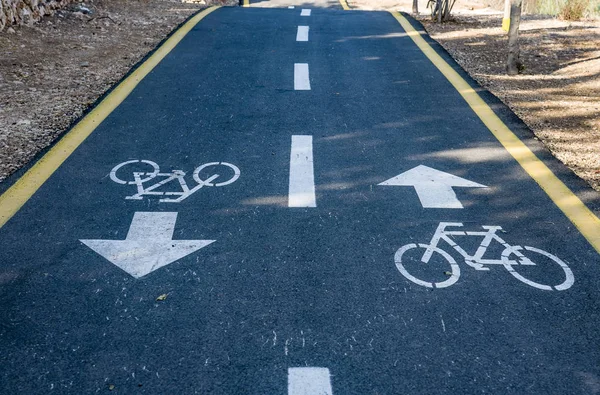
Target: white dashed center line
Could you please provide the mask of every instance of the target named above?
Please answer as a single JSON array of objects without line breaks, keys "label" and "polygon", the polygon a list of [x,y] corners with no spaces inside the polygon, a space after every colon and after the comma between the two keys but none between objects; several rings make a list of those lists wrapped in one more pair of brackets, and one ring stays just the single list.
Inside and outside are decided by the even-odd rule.
[{"label": "white dashed center line", "polygon": [[308,41],[309,30],[309,26],[298,26],[296,41],[300,41],[304,42]]},{"label": "white dashed center line", "polygon": [[307,63],[294,63],[294,90],[311,90],[309,75],[309,67]]},{"label": "white dashed center line", "polygon": [[332,395],[333,393],[331,383],[329,368],[309,367],[304,367],[300,368],[288,368],[288,395]]},{"label": "white dashed center line", "polygon": [[309,135],[292,135],[290,160],[289,188],[288,207],[316,207],[316,202],[314,178],[313,151],[313,138]]},{"label": "white dashed center line", "polygon": [[309,9],[302,9],[301,14],[301,16],[310,16],[311,14],[311,10]]}]

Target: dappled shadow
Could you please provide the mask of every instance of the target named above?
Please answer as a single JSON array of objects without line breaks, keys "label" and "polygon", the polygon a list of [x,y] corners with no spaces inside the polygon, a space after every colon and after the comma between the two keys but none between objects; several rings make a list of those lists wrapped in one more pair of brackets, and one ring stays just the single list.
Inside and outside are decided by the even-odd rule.
[{"label": "dappled shadow", "polygon": [[558,158],[587,180],[596,188],[600,188],[600,160],[597,154],[600,150],[600,115],[597,102],[600,95],[600,53],[596,43],[600,41],[600,23],[594,22],[567,23],[555,20],[526,18],[521,27],[521,56],[525,66],[523,74],[514,77],[506,75],[505,70],[507,39],[505,34],[499,27],[501,21],[499,17],[462,18],[453,23],[442,26],[427,24],[428,30],[477,81],[489,89],[517,113],[547,145]]},{"label": "dappled shadow", "polygon": [[[554,205],[549,198],[497,140],[490,135],[482,140],[472,141],[463,140],[465,135],[430,126],[442,121],[444,117],[424,116],[415,115],[413,119],[371,124],[369,128],[363,128],[314,138],[314,144],[319,155],[315,156],[315,185],[318,207],[346,211],[385,212],[395,206],[401,207],[417,203],[414,188],[402,186],[400,194],[406,200],[394,202],[392,196],[399,194],[378,184],[419,164],[450,172],[454,175],[484,184],[488,188],[454,188],[465,208],[485,212],[492,222],[507,218],[534,218],[545,215],[548,209],[541,209],[546,204]],[[242,199],[238,207],[216,211],[215,214],[226,216],[248,213],[256,214],[258,210],[288,208],[288,195],[284,193],[275,195],[264,195]],[[581,199],[595,209],[600,208],[600,195],[590,189],[578,190]],[[542,145],[532,140],[531,150],[539,157],[547,157],[547,152]],[[289,165],[289,157],[282,155],[277,165],[286,169]],[[373,158],[379,158],[392,166],[383,166]],[[558,204],[570,202],[570,196],[565,196]],[[541,173],[534,173],[535,177],[546,177]],[[408,208],[407,213],[400,216],[410,216]]]},{"label": "dappled shadow", "polygon": [[[570,64],[592,61],[599,58],[597,43],[600,39],[600,24],[591,24],[575,23],[567,25],[563,22],[552,20],[552,24],[544,27],[527,28],[527,23],[539,25],[543,22],[534,20],[530,22],[526,21],[521,25],[520,34],[521,55],[526,67],[524,75],[549,75]],[[504,67],[507,48],[507,40],[506,33],[500,29],[501,23],[501,17],[489,16],[480,19],[468,18],[462,18],[452,23],[440,25],[424,21],[427,30],[433,38],[439,41],[452,52],[457,51],[459,64],[466,53],[460,52],[461,48],[470,47],[469,56],[486,61],[485,68],[489,70],[491,74],[505,74]],[[475,47],[482,47],[479,52]]]},{"label": "dappled shadow", "polygon": [[337,42],[345,42],[351,40],[370,40],[381,39],[392,38],[407,37],[409,36],[405,33],[387,33],[389,34],[381,35],[357,36],[345,37],[341,39],[334,41]]}]

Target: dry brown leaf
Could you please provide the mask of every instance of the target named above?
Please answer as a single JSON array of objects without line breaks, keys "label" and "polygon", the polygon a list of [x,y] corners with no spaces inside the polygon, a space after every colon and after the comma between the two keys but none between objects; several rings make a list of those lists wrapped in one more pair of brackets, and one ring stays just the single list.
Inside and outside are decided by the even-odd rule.
[{"label": "dry brown leaf", "polygon": [[156,301],[162,301],[166,300],[166,299],[168,295],[169,294],[164,293],[166,294],[162,294],[156,298]]}]

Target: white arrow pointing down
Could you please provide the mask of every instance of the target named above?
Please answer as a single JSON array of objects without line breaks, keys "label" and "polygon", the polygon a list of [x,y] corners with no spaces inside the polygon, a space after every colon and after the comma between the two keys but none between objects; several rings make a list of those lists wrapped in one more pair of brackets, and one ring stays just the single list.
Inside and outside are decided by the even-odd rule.
[{"label": "white arrow pointing down", "polygon": [[463,206],[456,196],[453,187],[463,187],[486,188],[487,186],[444,172],[422,165],[416,167],[383,182],[377,185],[390,186],[410,186],[414,187],[421,203],[424,208],[439,208],[462,209]]},{"label": "white arrow pointing down", "polygon": [[142,277],[154,271],[196,251],[214,242],[216,240],[172,240],[178,212],[135,212],[126,240],[79,240],[84,244],[120,268],[136,278]]}]

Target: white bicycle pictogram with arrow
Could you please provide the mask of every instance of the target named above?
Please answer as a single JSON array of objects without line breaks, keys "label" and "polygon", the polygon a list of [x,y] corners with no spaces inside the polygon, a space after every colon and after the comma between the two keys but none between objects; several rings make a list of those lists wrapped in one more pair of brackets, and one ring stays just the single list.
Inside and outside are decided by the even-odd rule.
[{"label": "white bicycle pictogram with arrow", "polygon": [[[190,188],[187,184],[185,177],[186,173],[181,170],[173,170],[170,172],[161,172],[159,165],[152,161],[148,160],[131,160],[121,163],[115,166],[110,173],[111,180],[119,184],[137,186],[137,193],[127,197],[125,199],[140,200],[147,196],[175,196],[175,198],[165,197],[159,200],[161,202],[168,202],[177,203],[182,201],[204,187],[221,187],[231,184],[237,180],[240,175],[240,171],[238,167],[230,163],[224,162],[211,162],[200,165],[193,171],[193,179],[198,184]],[[229,178],[224,181],[219,182],[215,182],[221,175],[215,172],[206,179],[201,179],[201,172],[208,169],[212,170],[217,167],[228,168]],[[177,190],[165,191],[162,187],[170,183],[175,183]],[[131,165],[135,169],[129,173],[129,177],[124,177],[127,173],[125,168]],[[138,171],[141,165],[147,166],[149,171]]]},{"label": "white bicycle pictogram with arrow", "polygon": [[[488,265],[500,265],[505,267],[511,275],[526,284],[542,290],[567,290],[574,284],[574,277],[570,268],[559,258],[543,250],[533,247],[508,244],[496,233],[503,229],[499,226],[482,226],[484,231],[447,230],[448,227],[462,227],[463,223],[440,222],[429,244],[415,243],[405,245],[395,252],[395,264],[400,273],[409,280],[419,285],[431,288],[446,288],[457,282],[460,276],[460,268],[455,259],[447,252],[438,246],[442,240],[460,254],[464,259],[464,263],[476,270],[489,271]],[[564,281],[556,285],[548,285],[533,281],[520,274],[518,270],[528,266],[536,266],[535,258],[556,263],[564,273]],[[450,266],[450,271],[444,272],[449,277],[442,281],[426,281],[416,277],[409,271],[415,272],[423,269],[423,265],[428,263],[434,254],[439,254]],[[483,237],[475,253],[471,256],[453,240],[452,236]],[[499,242],[504,248],[499,259],[483,259],[483,257],[493,241]],[[425,249],[420,261],[406,257],[406,253],[413,249]],[[531,259],[525,256],[526,253]]]}]

